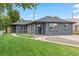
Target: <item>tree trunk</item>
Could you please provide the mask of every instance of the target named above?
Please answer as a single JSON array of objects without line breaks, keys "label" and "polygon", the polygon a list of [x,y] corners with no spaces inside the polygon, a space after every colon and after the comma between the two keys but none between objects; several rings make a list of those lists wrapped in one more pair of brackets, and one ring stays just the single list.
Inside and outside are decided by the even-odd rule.
[{"label": "tree trunk", "polygon": [[7,26],[5,29],[5,33],[7,33]]}]

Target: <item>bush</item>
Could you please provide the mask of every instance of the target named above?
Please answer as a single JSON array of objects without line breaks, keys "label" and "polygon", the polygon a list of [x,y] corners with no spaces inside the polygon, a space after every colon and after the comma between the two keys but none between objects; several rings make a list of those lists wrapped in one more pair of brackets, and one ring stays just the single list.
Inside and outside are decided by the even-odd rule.
[{"label": "bush", "polygon": [[79,31],[76,31],[72,34],[79,35]]}]

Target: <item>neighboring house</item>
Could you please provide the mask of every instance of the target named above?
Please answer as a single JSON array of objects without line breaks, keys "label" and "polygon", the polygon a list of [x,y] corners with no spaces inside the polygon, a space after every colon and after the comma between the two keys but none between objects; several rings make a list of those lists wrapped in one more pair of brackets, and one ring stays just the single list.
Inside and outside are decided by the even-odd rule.
[{"label": "neighboring house", "polygon": [[28,20],[24,20],[13,23],[11,26],[12,31],[10,32],[17,33],[21,33],[19,32],[26,33],[37,35],[68,35],[73,33],[73,23],[75,23],[75,22],[64,20],[60,18],[56,17],[47,16],[45,17],[44,17],[34,21]]},{"label": "neighboring house", "polygon": [[79,32],[79,19],[78,18],[74,18],[73,21],[76,22],[73,26],[74,33],[75,32]]}]

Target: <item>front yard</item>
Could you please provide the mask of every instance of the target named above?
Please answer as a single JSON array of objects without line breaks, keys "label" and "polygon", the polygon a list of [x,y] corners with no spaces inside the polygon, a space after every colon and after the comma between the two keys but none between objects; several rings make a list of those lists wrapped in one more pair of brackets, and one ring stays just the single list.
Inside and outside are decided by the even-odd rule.
[{"label": "front yard", "polygon": [[65,55],[63,56],[72,55],[70,56],[74,55],[73,56],[77,55],[75,56],[79,55],[79,48],[69,46],[58,44],[50,43],[36,40],[30,39],[28,38],[30,37],[24,38],[20,38],[14,37],[9,34],[7,34],[3,36],[0,36],[0,55],[3,56],[4,55],[5,56],[9,55],[10,56],[41,56],[39,55],[44,56],[61,56]]}]

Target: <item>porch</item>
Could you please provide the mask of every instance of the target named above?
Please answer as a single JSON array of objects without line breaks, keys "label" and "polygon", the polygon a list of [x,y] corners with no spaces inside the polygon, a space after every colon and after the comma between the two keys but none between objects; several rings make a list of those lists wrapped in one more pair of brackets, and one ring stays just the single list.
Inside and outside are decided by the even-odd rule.
[{"label": "porch", "polygon": [[[46,33],[46,24],[44,23],[35,23],[37,24],[32,24],[31,26],[31,30],[32,32],[34,28],[35,30],[33,31],[35,32],[34,35],[45,35]],[[36,27],[34,27],[34,26],[35,26]]]},{"label": "porch", "polygon": [[14,25],[12,26],[11,27],[11,32],[14,33],[27,33],[27,26],[25,25]]}]

